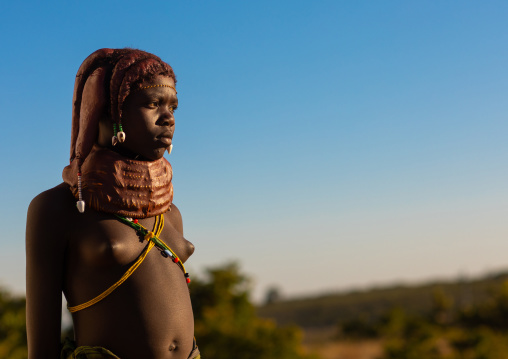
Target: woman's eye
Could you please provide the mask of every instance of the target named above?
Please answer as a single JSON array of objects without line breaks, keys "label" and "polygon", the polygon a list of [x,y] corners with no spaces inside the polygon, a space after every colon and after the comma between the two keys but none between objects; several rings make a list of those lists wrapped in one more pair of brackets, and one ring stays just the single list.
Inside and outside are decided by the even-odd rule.
[{"label": "woman's eye", "polygon": [[158,107],[158,102],[154,101],[155,102],[150,102],[148,105],[148,107],[153,108]]}]

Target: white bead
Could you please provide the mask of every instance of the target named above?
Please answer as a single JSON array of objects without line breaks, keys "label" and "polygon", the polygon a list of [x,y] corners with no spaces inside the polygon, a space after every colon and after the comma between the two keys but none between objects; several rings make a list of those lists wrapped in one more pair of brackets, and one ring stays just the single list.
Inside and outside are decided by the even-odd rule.
[{"label": "white bead", "polygon": [[76,204],[77,208],[80,213],[84,213],[85,209],[85,202],[82,200],[78,200]]},{"label": "white bead", "polygon": [[121,144],[122,143],[125,141],[126,136],[124,132],[122,131],[121,131],[117,133],[118,140]]}]

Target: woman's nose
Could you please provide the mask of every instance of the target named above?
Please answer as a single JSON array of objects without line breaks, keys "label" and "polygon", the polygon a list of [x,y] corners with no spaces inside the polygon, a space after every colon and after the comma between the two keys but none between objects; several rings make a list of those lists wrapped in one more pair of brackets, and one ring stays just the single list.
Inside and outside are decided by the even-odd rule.
[{"label": "woman's nose", "polygon": [[172,107],[166,107],[161,115],[161,125],[172,126],[175,124],[175,120],[174,116],[173,109]]}]

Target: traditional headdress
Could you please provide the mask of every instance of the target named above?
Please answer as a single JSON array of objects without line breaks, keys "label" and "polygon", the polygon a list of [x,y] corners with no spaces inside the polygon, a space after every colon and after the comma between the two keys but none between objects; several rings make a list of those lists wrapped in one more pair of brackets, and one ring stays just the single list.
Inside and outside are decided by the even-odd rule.
[{"label": "traditional headdress", "polygon": [[115,137],[122,143],[125,138],[121,124],[123,103],[131,91],[140,88],[142,83],[159,75],[171,77],[176,81],[172,68],[155,55],[140,50],[128,49],[100,49],[90,55],[81,65],[76,76],[73,100],[71,145],[70,154],[70,165],[64,168],[63,177],[78,201],[77,205],[80,212],[84,212],[85,204],[97,210],[137,218],[143,218],[163,213],[169,209],[173,195],[171,180],[172,172],[170,164],[164,158],[154,161],[137,161],[128,159],[109,149],[101,148],[96,145],[98,135],[99,121],[103,116],[111,119]]}]

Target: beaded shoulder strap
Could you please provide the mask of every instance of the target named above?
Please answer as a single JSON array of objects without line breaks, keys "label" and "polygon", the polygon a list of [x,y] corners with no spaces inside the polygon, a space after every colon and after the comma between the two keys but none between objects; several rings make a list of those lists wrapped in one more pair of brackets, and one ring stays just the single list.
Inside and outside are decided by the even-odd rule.
[{"label": "beaded shoulder strap", "polygon": [[[155,225],[154,227],[154,231],[149,231],[143,226],[139,223],[137,219],[132,219],[124,217],[120,215],[115,215],[119,220],[128,225],[132,227],[138,234],[138,235],[143,236],[144,240],[150,241],[158,249],[163,257],[168,258],[178,265],[184,274],[187,284],[191,282],[189,274],[186,270],[184,265],[177,255],[163,240],[159,238],[160,232],[155,231]],[[164,223],[164,216],[160,215],[163,226]]]},{"label": "beaded shoulder strap", "polygon": [[[82,310],[91,306],[97,303],[105,298],[110,294],[124,282],[136,270],[146,257],[149,252],[156,244],[156,243],[145,235],[143,240],[149,240],[147,245],[134,263],[115,284],[114,284],[96,297],[82,304],[75,306],[68,306],[68,310],[72,313]],[[163,214],[156,216],[156,218],[153,231],[147,232],[154,236],[158,237],[162,231],[164,224],[164,215]]]}]

